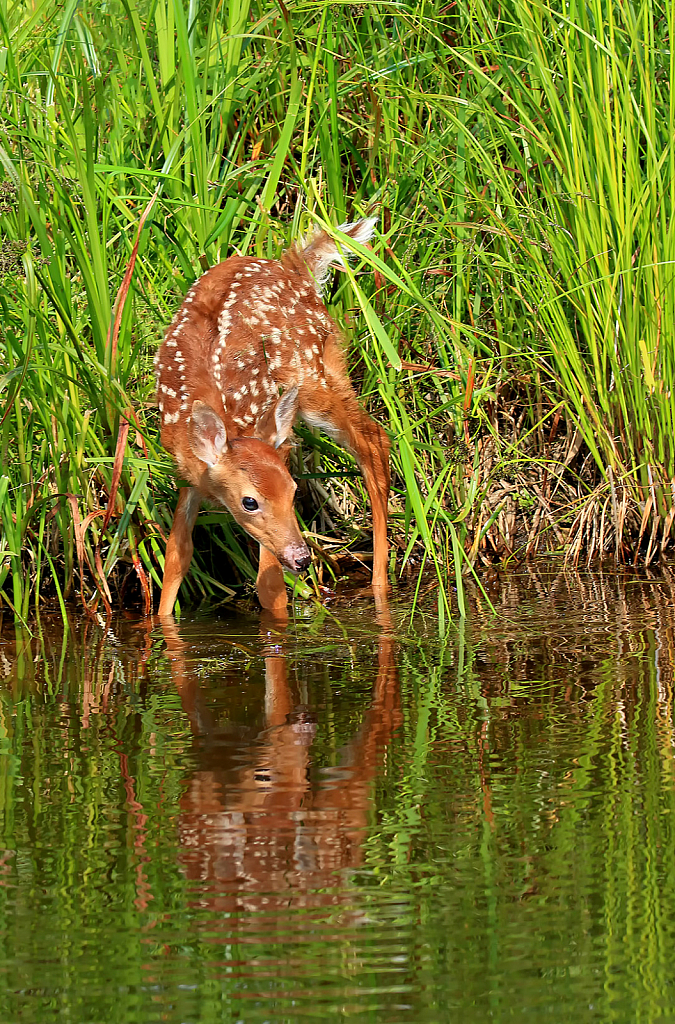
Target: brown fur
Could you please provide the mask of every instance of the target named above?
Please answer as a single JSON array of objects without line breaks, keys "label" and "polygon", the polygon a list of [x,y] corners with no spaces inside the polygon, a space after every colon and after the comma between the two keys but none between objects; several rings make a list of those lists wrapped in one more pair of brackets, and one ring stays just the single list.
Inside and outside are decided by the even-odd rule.
[{"label": "brown fur", "polygon": [[[303,249],[291,249],[278,261],[233,257],[206,272],[191,288],[167,333],[156,360],[163,444],[175,457],[180,473],[190,482],[197,498],[224,503],[243,527],[273,556],[291,568],[305,567],[309,556],[291,508],[295,487],[279,451],[296,415],[325,430],[355,455],[363,471],[373,510],[375,545],[373,586],[383,594],[386,590],[386,524],[389,483],[388,442],[384,431],[361,410],[347,375],[338,327],[330,318],[320,298],[320,281],[332,261],[342,262],[334,243],[327,235],[319,234]],[[166,572],[160,614],[171,613],[187,557],[174,553],[171,538],[167,558],[173,567],[171,577]],[[368,237],[373,223],[363,221],[340,228],[360,241]],[[188,521],[174,524],[176,544],[184,545]],[[254,516],[242,510],[243,497],[252,497],[260,504]],[[280,607],[282,598],[265,586],[265,603]],[[267,580],[275,577],[266,558]]]}]

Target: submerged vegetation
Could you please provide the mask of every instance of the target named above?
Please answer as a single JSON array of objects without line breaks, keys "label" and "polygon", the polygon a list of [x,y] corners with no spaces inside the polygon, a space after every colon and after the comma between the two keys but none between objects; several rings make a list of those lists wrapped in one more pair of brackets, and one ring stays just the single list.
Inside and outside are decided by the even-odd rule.
[{"label": "submerged vegetation", "polygon": [[[675,509],[673,392],[675,311],[675,63],[670,49],[675,13],[668,4],[500,2],[338,4],[242,0],[184,6],[181,0],[46,3],[5,0],[0,6],[0,163],[0,425],[0,593],[20,619],[43,599],[112,605],[122,599],[149,602],[161,578],[164,546],[176,497],[173,467],[159,444],[151,357],[178,303],[198,273],[237,250],[271,258],[311,227],[374,211],[380,219],[376,245],[333,285],[328,305],[348,334],[352,374],[370,411],[390,428],[393,440],[392,574],[435,570],[442,611],[454,586],[463,611],[461,576],[472,564],[559,548],[574,559],[601,556],[650,562],[669,546]],[[316,586],[367,560],[369,518],[363,489],[350,459],[327,439],[300,428],[292,469],[301,482],[300,513],[318,558],[310,584]],[[255,552],[222,511],[200,515],[196,560],[182,593],[190,600],[229,598],[255,577]]]}]

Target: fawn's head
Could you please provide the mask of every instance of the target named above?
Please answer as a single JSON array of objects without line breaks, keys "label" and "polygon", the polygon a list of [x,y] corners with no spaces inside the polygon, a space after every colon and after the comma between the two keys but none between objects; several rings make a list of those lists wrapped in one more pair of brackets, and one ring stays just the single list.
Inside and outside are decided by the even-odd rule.
[{"label": "fawn's head", "polygon": [[256,424],[256,436],[235,437],[228,439],[225,425],[219,415],[206,403],[198,401],[193,402],[188,431],[188,440],[193,453],[206,465],[206,491],[222,502],[247,533],[278,558],[284,566],[294,572],[306,569],[310,562],[309,550],[300,533],[293,507],[296,486],[278,450],[290,433],[297,412],[298,390],[294,387],[285,392],[266,416]]}]

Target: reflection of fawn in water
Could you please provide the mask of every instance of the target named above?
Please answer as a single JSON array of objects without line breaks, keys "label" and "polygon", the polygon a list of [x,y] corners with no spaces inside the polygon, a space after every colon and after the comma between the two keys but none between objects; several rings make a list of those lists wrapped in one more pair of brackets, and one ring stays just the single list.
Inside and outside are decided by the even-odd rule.
[{"label": "reflection of fawn in water", "polygon": [[180,833],[185,852],[183,859],[188,878],[208,884],[205,905],[221,911],[247,910],[270,911],[296,906],[325,905],[343,902],[343,898],[323,893],[307,898],[310,891],[334,889],[344,883],[339,874],[359,867],[370,817],[373,781],[391,737],[400,720],[398,682],[392,637],[385,629],[378,640],[378,669],[371,702],[359,731],[345,750],[344,763],[317,782],[310,781],[311,747],[316,729],[303,715],[296,715],[282,650],[278,645],[265,656],[265,728],[258,736],[235,745],[226,743],[204,708],[198,681],[186,665],[182,640],[176,625],[165,620],[162,625],[173,667],[171,672],[194,731],[201,738],[197,746],[200,765],[191,777],[181,804]]}]

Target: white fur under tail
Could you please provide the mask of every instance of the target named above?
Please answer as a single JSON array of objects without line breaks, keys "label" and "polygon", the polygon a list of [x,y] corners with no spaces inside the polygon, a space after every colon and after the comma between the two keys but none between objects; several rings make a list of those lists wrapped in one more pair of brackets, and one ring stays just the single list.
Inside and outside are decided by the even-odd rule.
[{"label": "white fur under tail", "polygon": [[[335,240],[324,231],[319,231],[308,238],[300,249],[303,260],[307,263],[317,284],[317,290],[321,292],[326,281],[330,267],[345,269],[345,258],[350,256],[346,245],[342,246],[343,253],[339,253]],[[364,244],[371,238],[377,222],[377,217],[361,219],[353,223],[345,223],[338,226],[337,230],[359,243]]]}]

